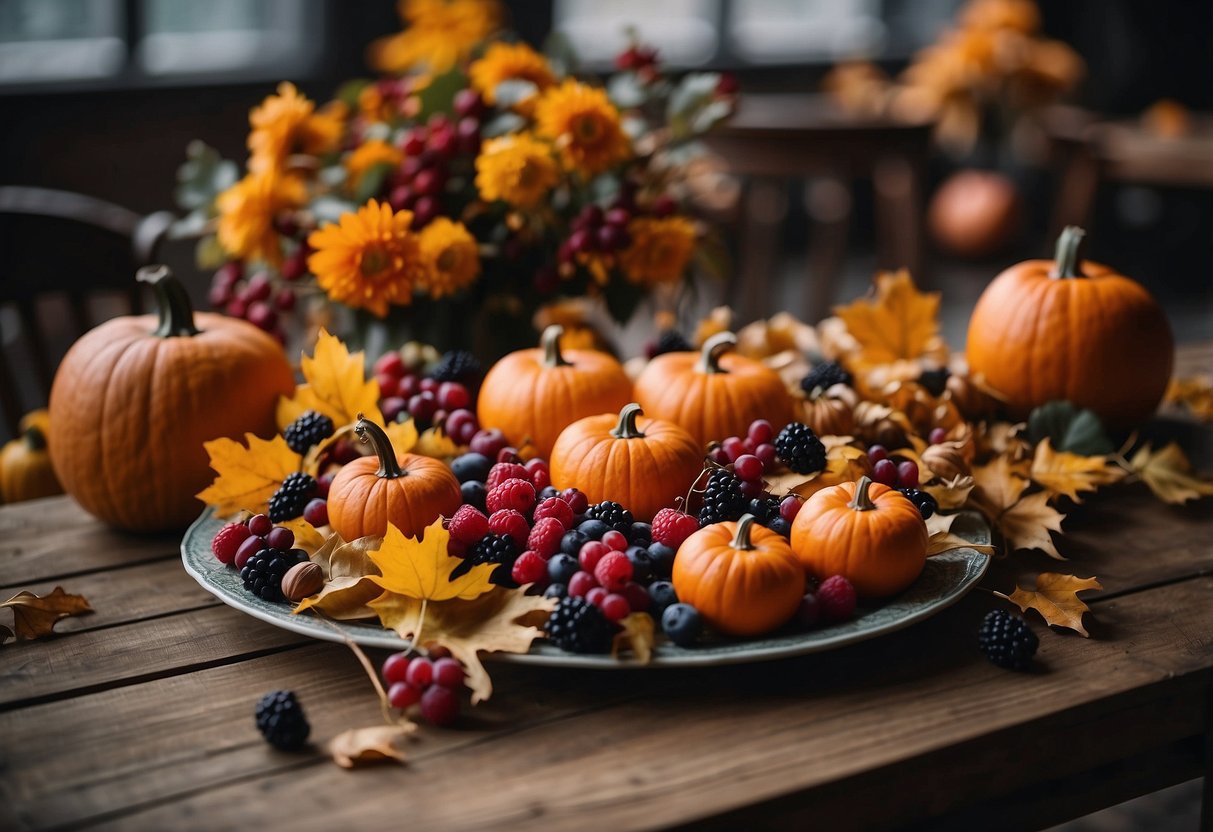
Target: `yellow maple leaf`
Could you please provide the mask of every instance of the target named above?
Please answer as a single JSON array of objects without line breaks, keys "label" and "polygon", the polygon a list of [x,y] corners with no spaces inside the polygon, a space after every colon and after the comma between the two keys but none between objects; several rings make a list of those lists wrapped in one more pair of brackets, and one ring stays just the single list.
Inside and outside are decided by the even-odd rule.
[{"label": "yellow maple leaf", "polygon": [[0,604],[0,608],[7,607],[12,609],[14,620],[14,631],[3,628],[7,635],[13,633],[20,639],[34,639],[51,635],[55,624],[62,618],[89,613],[93,611],[87,599],[82,595],[66,593],[61,586],[56,586],[52,592],[42,597],[28,591],[22,591]]},{"label": "yellow maple leaf", "polygon": [[448,459],[457,455],[459,449],[457,444],[451,439],[439,427],[432,427],[423,432],[416,441],[413,453],[437,459]]},{"label": "yellow maple leaf", "polygon": [[1054,558],[1064,559],[1056,549],[1049,532],[1060,532],[1064,516],[1048,504],[1049,493],[1043,491],[1024,496],[1029,485],[1027,461],[1013,462],[1006,456],[999,456],[987,464],[973,469],[973,476],[976,486],[970,495],[969,505],[982,512],[1003,535],[1012,549],[1039,549]]},{"label": "yellow maple leaf", "polygon": [[305,383],[298,386],[293,397],[280,399],[277,410],[278,425],[283,429],[306,411],[313,410],[331,418],[337,427],[355,423],[360,412],[369,420],[383,425],[383,417],[378,407],[379,387],[376,378],[366,378],[364,355],[361,351],[351,354],[345,344],[322,328],[312,357],[304,355],[301,362]]},{"label": "yellow maple leaf", "polygon": [[413,452],[418,443],[419,435],[415,423],[411,418],[403,422],[393,422],[386,426],[385,430],[391,442],[392,446],[398,454]]},{"label": "yellow maple leaf", "polygon": [[203,443],[210,459],[210,467],[218,473],[210,486],[197,494],[197,498],[214,507],[217,516],[226,517],[242,510],[258,513],[267,509],[269,499],[289,474],[300,471],[303,458],[291,449],[280,434],[266,441],[248,432],[245,445],[228,438],[221,438]]},{"label": "yellow maple leaf", "polygon": [[919,292],[908,271],[903,269],[896,272],[884,272],[877,275],[875,298],[860,298],[848,305],[836,307],[833,313],[843,321],[850,336],[858,343],[859,351],[849,358],[860,368],[928,358],[943,364],[947,358],[947,348],[939,332],[938,314],[940,292]]},{"label": "yellow maple leaf", "polygon": [[425,529],[420,539],[408,538],[393,524],[389,524],[387,533],[379,547],[367,553],[380,572],[370,580],[389,593],[427,601],[443,601],[454,599],[470,600],[495,589],[489,578],[495,567],[485,564],[474,566],[465,574],[454,580],[450,579],[451,572],[464,561],[448,554],[449,532],[442,526],[442,519],[438,518]]},{"label": "yellow maple leaf", "polygon": [[1108,464],[1106,456],[1085,456],[1074,453],[1054,450],[1050,439],[1046,437],[1036,447],[1030,470],[1031,479],[1045,488],[1050,497],[1066,496],[1076,502],[1082,502],[1078,492],[1095,491],[1099,486],[1119,481],[1125,474],[1124,470]]},{"label": "yellow maple leaf", "polygon": [[1213,495],[1213,483],[1199,478],[1193,473],[1191,464],[1177,443],[1173,442],[1154,452],[1148,443],[1137,451],[1129,461],[1131,468],[1159,499],[1169,504],[1180,504],[1205,496]]},{"label": "yellow maple leaf", "polygon": [[1076,631],[1085,637],[1090,637],[1082,622],[1083,613],[1090,609],[1077,595],[1079,591],[1103,588],[1096,578],[1079,578],[1075,576],[1056,573],[1042,573],[1037,577],[1035,590],[1027,590],[1018,586],[1010,596],[995,593],[1015,603],[1024,613],[1033,608],[1038,611],[1049,625],[1065,627]]},{"label": "yellow maple leaf", "polygon": [[1171,379],[1164,401],[1183,407],[1197,419],[1206,422],[1213,422],[1213,378],[1206,375]]}]

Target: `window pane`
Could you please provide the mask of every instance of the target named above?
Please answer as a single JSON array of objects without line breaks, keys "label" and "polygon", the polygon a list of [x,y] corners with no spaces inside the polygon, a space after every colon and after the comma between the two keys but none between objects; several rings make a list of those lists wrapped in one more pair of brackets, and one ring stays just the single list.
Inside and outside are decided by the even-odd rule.
[{"label": "window pane", "polygon": [[122,70],[126,56],[126,48],[121,36],[123,18],[119,0],[3,0],[0,4],[0,83],[97,78],[116,74]]},{"label": "window pane", "polygon": [[872,55],[881,52],[887,30],[881,20],[879,0],[748,0],[731,4],[729,32],[731,45],[740,57],[753,62],[828,61],[857,54]]},{"label": "window pane", "polygon": [[643,41],[658,48],[662,61],[677,66],[691,66],[705,63],[715,56],[718,46],[719,0],[611,0],[556,0],[554,8],[555,27],[568,38],[580,59],[589,66],[605,66],[627,46],[626,27],[634,25]]}]

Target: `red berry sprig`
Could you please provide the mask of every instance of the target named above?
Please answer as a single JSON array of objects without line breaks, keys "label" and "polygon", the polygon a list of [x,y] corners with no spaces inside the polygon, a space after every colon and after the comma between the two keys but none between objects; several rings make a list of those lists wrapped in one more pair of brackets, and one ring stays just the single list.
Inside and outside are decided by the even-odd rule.
[{"label": "red berry sprig", "polygon": [[461,662],[448,656],[434,658],[423,656],[410,657],[406,652],[391,654],[381,666],[381,675],[388,688],[387,694],[390,706],[403,710],[420,703],[420,716],[435,726],[444,727],[453,723],[459,715],[461,692],[464,686],[465,672]]}]

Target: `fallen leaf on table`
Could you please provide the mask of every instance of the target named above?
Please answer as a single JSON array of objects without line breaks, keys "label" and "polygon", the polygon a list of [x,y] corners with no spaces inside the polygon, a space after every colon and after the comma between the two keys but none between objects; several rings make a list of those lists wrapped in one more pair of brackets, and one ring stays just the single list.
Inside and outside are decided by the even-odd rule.
[{"label": "fallen leaf on table", "polygon": [[1050,497],[1065,496],[1076,502],[1082,502],[1079,492],[1096,491],[1100,486],[1116,482],[1125,476],[1124,470],[1109,464],[1106,457],[1082,455],[1064,451],[1054,451],[1050,437],[1046,437],[1037,445],[1030,471],[1031,479],[1045,488]]},{"label": "fallen leaf on table", "polygon": [[379,570],[367,553],[380,546],[383,539],[376,537],[364,537],[347,543],[334,533],[310,558],[324,568],[327,579],[325,586],[318,594],[302,600],[292,611],[296,614],[312,608],[335,620],[352,620],[375,617],[375,612],[367,605],[382,593],[382,588],[370,580]]},{"label": "fallen leaf on table", "polygon": [[211,485],[195,496],[213,507],[219,517],[227,517],[244,510],[259,514],[267,509],[269,499],[289,474],[300,470],[302,457],[290,449],[281,434],[266,441],[249,432],[245,437],[247,446],[229,438],[219,438],[203,444],[210,458],[210,467],[218,473]]},{"label": "fallen leaf on table", "polygon": [[7,607],[12,609],[14,618],[14,631],[8,631],[9,636],[15,634],[18,639],[35,639],[52,634],[55,623],[63,618],[88,613],[93,611],[85,596],[66,593],[62,587],[56,586],[50,594],[40,597],[28,591],[22,591],[0,604],[0,608]]},{"label": "fallen leaf on table", "polygon": [[1164,401],[1184,407],[1198,420],[1206,422],[1213,422],[1213,379],[1207,376],[1195,376],[1184,378],[1173,378],[1169,385]]},{"label": "fallen leaf on table", "polygon": [[381,725],[348,730],[334,737],[329,744],[329,751],[334,761],[344,768],[353,768],[364,765],[388,762],[403,764],[406,760],[405,753],[400,746],[403,740],[417,728],[413,723]]},{"label": "fallen leaf on table", "polygon": [[618,659],[623,652],[631,652],[639,664],[646,664],[650,661],[655,637],[655,623],[653,617],[646,613],[631,613],[621,621],[622,628],[613,638],[611,650],[612,657]]},{"label": "fallen leaf on table", "polygon": [[369,420],[382,425],[384,420],[378,406],[380,390],[376,378],[366,378],[364,355],[361,351],[351,354],[342,341],[321,328],[313,356],[303,356],[301,366],[305,382],[297,387],[292,398],[280,398],[277,409],[278,428],[283,429],[309,409],[330,417],[338,428],[355,422],[359,413]]},{"label": "fallen leaf on table", "polygon": [[843,321],[849,334],[859,344],[859,351],[849,359],[861,367],[891,364],[901,360],[916,361],[921,358],[933,359],[941,364],[947,361],[948,351],[939,331],[938,314],[940,292],[919,292],[908,271],[903,269],[896,272],[884,272],[877,275],[875,298],[861,298],[848,305],[835,307],[834,314]]},{"label": "fallen leaf on table", "polygon": [[1032,442],[1038,443],[1049,437],[1057,450],[1087,456],[1105,456],[1114,452],[1115,448],[1108,436],[1100,419],[1093,411],[1079,408],[1067,401],[1051,401],[1034,409],[1029,416],[1027,433]]},{"label": "fallen leaf on table", "polygon": [[1007,456],[997,456],[989,463],[973,468],[973,475],[975,488],[971,495],[973,501],[989,515],[997,515],[1017,502],[1029,485],[1027,463],[1012,463]]},{"label": "fallen leaf on table", "polygon": [[1213,495],[1213,483],[1197,477],[1192,470],[1191,464],[1177,443],[1172,442],[1156,452],[1147,444],[1137,451],[1129,461],[1130,467],[1160,500],[1170,504],[1180,504],[1205,496]]},{"label": "fallen leaf on table", "polygon": [[477,565],[455,580],[450,579],[451,572],[465,561],[448,554],[449,532],[442,526],[442,518],[438,519],[424,530],[420,539],[406,537],[395,525],[389,524],[387,533],[379,547],[368,552],[368,556],[377,567],[380,574],[371,577],[371,581],[387,592],[416,599],[431,601],[443,601],[454,599],[470,600],[493,590],[495,586],[488,580],[495,567],[487,564]]},{"label": "fallen leaf on table", "polygon": [[1079,578],[1075,576],[1056,573],[1042,573],[1037,576],[1035,591],[1017,587],[1010,597],[999,592],[994,593],[1017,605],[1023,613],[1033,608],[1042,615],[1047,624],[1073,629],[1085,637],[1090,637],[1082,622],[1083,614],[1090,609],[1076,594],[1080,591],[1103,588],[1096,578]]},{"label": "fallen leaf on table", "polygon": [[1002,455],[988,464],[974,469],[975,489],[970,496],[969,505],[981,512],[1002,534],[1012,549],[1039,549],[1055,559],[1064,559],[1056,549],[1049,531],[1060,532],[1064,515],[1048,505],[1048,492],[1040,492],[1024,495],[1030,483],[1026,477],[1027,461],[1014,463]]}]

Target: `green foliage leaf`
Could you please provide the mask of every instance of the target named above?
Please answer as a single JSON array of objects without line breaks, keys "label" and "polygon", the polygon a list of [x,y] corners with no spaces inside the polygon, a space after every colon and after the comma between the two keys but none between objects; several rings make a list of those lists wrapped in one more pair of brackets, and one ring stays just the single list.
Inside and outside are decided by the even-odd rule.
[{"label": "green foliage leaf", "polygon": [[1033,410],[1028,418],[1028,435],[1033,443],[1038,443],[1046,438],[1050,439],[1055,450],[1087,456],[1100,456],[1113,453],[1115,448],[1097,415],[1092,411],[1078,408],[1068,401],[1051,401]]},{"label": "green foliage leaf", "polygon": [[386,180],[396,167],[389,163],[379,163],[366,170],[359,179],[354,198],[356,203],[363,203],[380,193]]},{"label": "green foliage leaf", "polygon": [[212,205],[218,194],[235,184],[238,179],[238,167],[234,162],[222,158],[218,151],[196,139],[188,144],[186,152],[187,159],[179,168],[177,174],[177,186],[174,192],[174,198],[178,206],[187,211],[205,209],[209,214]]},{"label": "green foliage leaf", "polygon": [[417,121],[425,121],[434,113],[449,113],[453,111],[453,99],[457,93],[468,85],[467,77],[458,69],[453,69],[443,74],[435,76],[427,87],[418,94],[420,109],[417,117]]},{"label": "green foliage leaf", "polygon": [[715,101],[715,93],[720,77],[718,73],[690,73],[679,82],[670,95],[667,110],[667,118],[675,139],[683,139],[702,131],[700,125],[705,123],[710,125],[719,119],[712,115],[703,115]]}]

